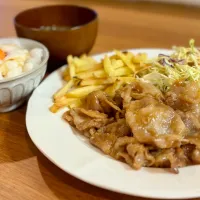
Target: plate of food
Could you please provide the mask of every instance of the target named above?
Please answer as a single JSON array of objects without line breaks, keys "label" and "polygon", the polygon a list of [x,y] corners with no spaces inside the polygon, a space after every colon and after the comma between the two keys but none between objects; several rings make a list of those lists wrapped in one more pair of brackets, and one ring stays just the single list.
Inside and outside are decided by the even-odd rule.
[{"label": "plate of food", "polygon": [[200,59],[200,52],[194,45],[194,40],[191,40],[188,47],[174,47],[170,50],[162,49],[132,49],[124,51],[115,51],[101,54],[90,57],[86,55],[79,57],[68,56],[68,65],[62,67],[48,76],[34,92],[29,100],[26,117],[27,130],[33,142],[44,155],[60,168],[78,179],[99,187],[126,194],[151,198],[178,199],[200,197],[200,140]]}]

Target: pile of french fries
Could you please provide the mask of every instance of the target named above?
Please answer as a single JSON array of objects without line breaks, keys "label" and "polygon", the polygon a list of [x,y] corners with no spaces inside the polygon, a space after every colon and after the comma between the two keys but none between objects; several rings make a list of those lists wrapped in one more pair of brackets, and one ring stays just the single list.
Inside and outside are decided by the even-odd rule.
[{"label": "pile of french fries", "polygon": [[118,89],[124,84],[134,82],[137,72],[148,67],[148,59],[147,54],[143,53],[135,55],[130,52],[125,52],[115,51],[115,54],[111,56],[106,55],[100,62],[96,62],[93,58],[83,55],[80,58],[69,55],[67,58],[68,65],[64,71],[63,78],[67,83],[58,91],[54,94],[53,98],[54,104],[50,107],[50,111],[54,113],[62,108],[66,107],[71,108],[76,107],[80,107],[84,101],[85,97],[90,93],[97,90],[102,90],[106,92],[109,96],[113,97]]}]

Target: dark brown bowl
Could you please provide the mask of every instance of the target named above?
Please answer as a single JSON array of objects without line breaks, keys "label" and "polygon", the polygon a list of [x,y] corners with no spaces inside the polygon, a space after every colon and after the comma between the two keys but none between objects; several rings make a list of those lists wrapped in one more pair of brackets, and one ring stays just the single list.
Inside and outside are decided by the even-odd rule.
[{"label": "dark brown bowl", "polygon": [[[27,38],[31,39],[36,40],[44,44],[49,49],[50,53],[50,67],[49,72],[55,69],[66,62],[66,56],[70,54],[75,56],[79,56],[84,53],[88,53],[93,46],[96,38],[98,27],[98,17],[97,13],[93,10],[89,8],[71,5],[58,5],[54,6],[49,6],[39,7],[23,11],[17,15],[14,19],[14,23],[16,31],[18,37]],[[52,30],[54,25],[61,28],[60,29]],[[51,27],[51,30],[46,30],[42,27]]]}]

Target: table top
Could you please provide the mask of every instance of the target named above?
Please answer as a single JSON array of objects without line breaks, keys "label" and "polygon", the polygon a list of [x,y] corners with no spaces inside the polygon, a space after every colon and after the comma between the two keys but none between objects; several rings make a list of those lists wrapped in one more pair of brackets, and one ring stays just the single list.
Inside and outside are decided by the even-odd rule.
[{"label": "table top", "polygon": [[[20,11],[29,8],[46,4],[73,4],[77,4],[91,7],[97,10],[100,20],[98,37],[95,45],[91,53],[97,53],[107,51],[114,49],[122,49],[148,47],[169,48],[173,45],[187,45],[189,39],[193,38],[197,40],[197,45],[199,45],[200,31],[200,8],[162,4],[146,3],[136,3],[113,0],[108,2],[104,0],[47,0],[43,1],[37,0],[2,0],[0,3],[0,37],[16,36],[12,21],[14,16]],[[54,165],[39,152],[30,139],[27,133],[25,122],[26,104],[16,111],[0,115],[0,200],[79,200],[113,200],[117,199],[126,200],[144,200],[143,198],[133,197],[104,190],[85,183],[67,174]]]}]

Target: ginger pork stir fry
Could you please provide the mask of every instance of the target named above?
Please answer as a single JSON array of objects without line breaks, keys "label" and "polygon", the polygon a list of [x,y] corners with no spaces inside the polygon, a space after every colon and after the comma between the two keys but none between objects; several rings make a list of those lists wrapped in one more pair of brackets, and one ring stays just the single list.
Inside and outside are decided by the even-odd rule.
[{"label": "ginger pork stir fry", "polygon": [[173,169],[193,164],[200,164],[200,85],[195,82],[188,84],[182,82],[175,84],[165,95],[153,85],[140,80],[138,80],[131,84],[127,84],[118,90],[113,98],[107,96],[105,92],[101,91],[94,91],[87,96],[82,107],[78,108],[72,108],[64,114],[64,119],[68,121],[71,125],[75,127],[83,134],[88,137],[91,143],[100,149],[106,154],[108,154],[114,158],[125,162],[135,169],[139,169],[142,167],[168,167]]},{"label": "ginger pork stir fry", "polygon": [[195,164],[200,164],[200,51],[194,45],[194,40],[190,40],[189,47],[175,47],[170,55],[160,54],[154,58],[148,58],[147,54],[141,53],[135,55],[130,52],[125,52],[115,51],[115,54],[110,56],[107,55],[99,62],[85,55],[79,57],[68,56],[68,68],[64,69],[63,78],[67,82],[61,89],[54,94],[53,98],[54,102],[50,109],[54,113],[63,108],[68,106],[69,110],[64,115],[64,119],[90,140],[92,144],[114,158],[127,163],[134,169],[139,169],[142,167],[154,167],[171,168],[175,173],[179,167]]}]

